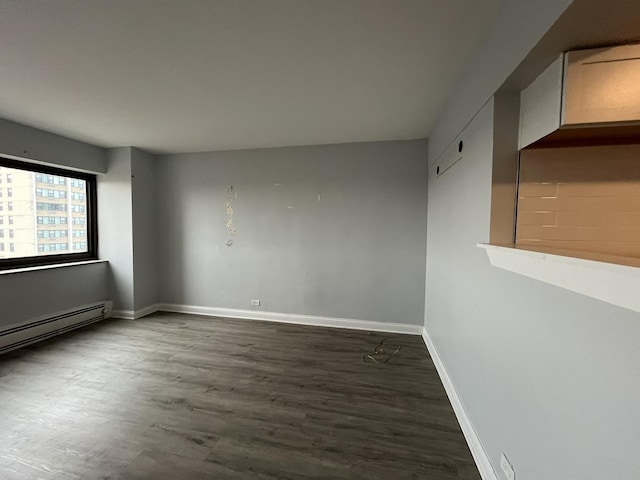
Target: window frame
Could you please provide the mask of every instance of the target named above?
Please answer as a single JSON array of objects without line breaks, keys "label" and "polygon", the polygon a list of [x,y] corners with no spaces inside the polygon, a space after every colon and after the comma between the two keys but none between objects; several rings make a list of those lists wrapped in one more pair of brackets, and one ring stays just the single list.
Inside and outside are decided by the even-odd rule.
[{"label": "window frame", "polygon": [[[0,259],[0,270],[23,268],[86,261],[97,260],[98,244],[97,197],[97,184],[96,175],[72,170],[16,160],[0,156],[0,166],[15,169],[23,170],[38,174],[51,175],[76,179],[84,180],[86,191],[86,222],[85,229],[87,233],[87,252],[56,254]],[[36,216],[34,227],[37,231],[38,225]],[[34,206],[37,199],[34,198]],[[65,213],[71,214],[70,210]]]}]

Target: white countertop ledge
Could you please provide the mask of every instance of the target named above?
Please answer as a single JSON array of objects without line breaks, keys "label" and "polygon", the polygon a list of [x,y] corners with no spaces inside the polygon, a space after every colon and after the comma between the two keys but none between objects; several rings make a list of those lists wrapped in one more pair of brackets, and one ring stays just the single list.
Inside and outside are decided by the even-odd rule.
[{"label": "white countertop ledge", "polygon": [[640,312],[640,268],[539,252],[486,244],[476,245],[485,250],[492,265],[497,267],[541,281],[615,305],[635,311]]},{"label": "white countertop ledge", "polygon": [[97,259],[99,260],[91,260],[71,262],[64,263],[35,266],[3,270],[0,270],[0,275],[6,275],[22,273],[27,272],[31,272],[43,270],[47,270],[72,267],[102,263],[106,263],[109,261],[105,260]]}]

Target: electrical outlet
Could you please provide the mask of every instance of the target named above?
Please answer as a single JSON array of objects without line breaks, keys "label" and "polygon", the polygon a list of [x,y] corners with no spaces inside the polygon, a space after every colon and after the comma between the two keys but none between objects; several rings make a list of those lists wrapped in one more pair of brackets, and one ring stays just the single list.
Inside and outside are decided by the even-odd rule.
[{"label": "electrical outlet", "polygon": [[254,300],[256,299],[252,300],[251,301],[251,305],[254,306],[260,306],[260,300]]},{"label": "electrical outlet", "polygon": [[507,480],[515,480],[515,472],[512,465],[511,464],[508,460],[504,453],[502,453],[501,458],[501,468]]}]

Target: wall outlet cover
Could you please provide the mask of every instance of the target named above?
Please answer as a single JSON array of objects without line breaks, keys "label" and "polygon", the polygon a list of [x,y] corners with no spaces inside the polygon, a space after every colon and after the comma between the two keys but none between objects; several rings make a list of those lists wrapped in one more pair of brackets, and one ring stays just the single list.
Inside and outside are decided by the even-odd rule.
[{"label": "wall outlet cover", "polygon": [[260,306],[260,300],[251,300],[251,305],[254,306]]}]

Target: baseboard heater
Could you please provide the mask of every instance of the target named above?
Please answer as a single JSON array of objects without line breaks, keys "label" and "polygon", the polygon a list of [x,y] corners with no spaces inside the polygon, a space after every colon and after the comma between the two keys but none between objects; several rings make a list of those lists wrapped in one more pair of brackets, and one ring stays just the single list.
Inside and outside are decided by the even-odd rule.
[{"label": "baseboard heater", "polygon": [[0,327],[0,354],[34,343],[45,340],[64,333],[102,320],[111,316],[112,302],[104,301],[92,304],[80,306],[76,308],[40,317],[16,324]]}]

